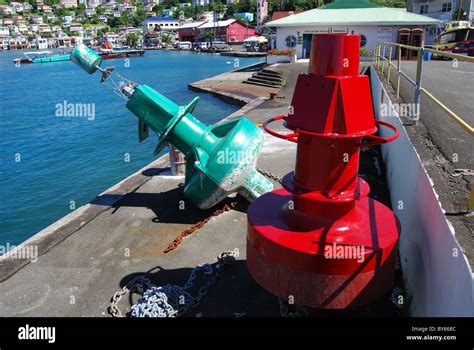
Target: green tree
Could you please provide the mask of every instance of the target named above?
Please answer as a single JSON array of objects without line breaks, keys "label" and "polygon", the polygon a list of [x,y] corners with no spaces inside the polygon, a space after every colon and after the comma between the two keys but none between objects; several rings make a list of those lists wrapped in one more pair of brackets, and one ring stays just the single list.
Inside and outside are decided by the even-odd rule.
[{"label": "green tree", "polygon": [[127,35],[126,44],[134,48],[139,40],[139,36],[134,33],[130,33]]},{"label": "green tree", "polygon": [[97,15],[101,15],[105,14],[105,8],[101,6],[98,6],[96,9],[96,13]]},{"label": "green tree", "polygon": [[161,14],[163,10],[163,6],[161,4],[157,4],[155,5],[154,5],[152,9],[158,16],[161,15]]},{"label": "green tree", "polygon": [[171,43],[173,39],[171,35],[166,34],[162,34],[160,37],[160,38],[162,42],[167,44]]}]

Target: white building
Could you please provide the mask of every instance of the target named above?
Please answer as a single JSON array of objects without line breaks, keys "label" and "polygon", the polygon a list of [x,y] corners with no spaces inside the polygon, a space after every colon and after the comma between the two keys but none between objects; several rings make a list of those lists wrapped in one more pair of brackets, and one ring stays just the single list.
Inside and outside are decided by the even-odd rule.
[{"label": "white building", "polygon": [[66,8],[70,8],[77,7],[78,3],[77,0],[60,0],[59,3],[59,7]]},{"label": "white building", "polygon": [[443,24],[455,20],[468,20],[473,24],[474,16],[474,0],[407,0],[407,11],[423,15],[440,20]]},{"label": "white building", "polygon": [[192,0],[192,5],[197,6],[209,6],[209,5],[211,1],[209,0]]},{"label": "white building", "polygon": [[6,27],[0,26],[0,36],[8,36],[10,35],[10,31],[8,27]]},{"label": "white building", "polygon": [[154,16],[146,18],[145,18],[142,23],[143,31],[145,33],[149,31],[153,31],[156,28],[163,30],[175,30],[179,29],[180,25],[180,23],[178,19],[167,17],[159,17]]},{"label": "white building", "polygon": [[436,34],[436,29],[440,22],[435,19],[422,15],[408,12],[404,9],[381,7],[366,0],[355,0],[350,2],[352,7],[348,8],[343,1],[338,0],[322,7],[269,22],[264,27],[276,30],[276,39],[271,47],[278,49],[287,49],[292,48],[296,49],[298,58],[309,58],[310,54],[313,34],[324,33],[336,33],[359,34],[361,39],[361,46],[372,51],[377,42],[397,42],[399,28],[424,28],[424,38],[425,44],[431,44]]},{"label": "white building", "polygon": [[24,11],[24,7],[23,4],[22,4],[18,2],[11,2],[10,5],[13,11],[16,12],[22,12]]},{"label": "white building", "polygon": [[101,0],[88,0],[87,3],[87,7],[91,9],[95,9],[96,8],[100,5],[101,5]]}]

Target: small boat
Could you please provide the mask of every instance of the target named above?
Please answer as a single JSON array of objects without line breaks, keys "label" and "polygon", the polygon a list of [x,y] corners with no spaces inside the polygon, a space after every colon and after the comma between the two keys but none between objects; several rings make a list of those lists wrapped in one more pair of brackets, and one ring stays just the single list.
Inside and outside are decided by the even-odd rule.
[{"label": "small boat", "polygon": [[104,59],[112,59],[125,57],[138,56],[143,56],[144,52],[144,50],[129,49],[128,47],[121,47],[117,49],[112,46],[109,42],[105,42],[100,48],[98,52],[99,55]]},{"label": "small boat", "polygon": [[55,54],[51,51],[37,51],[35,52],[27,52],[22,54],[26,57],[18,58],[14,59],[14,63],[22,63],[20,64],[29,63],[47,63],[52,62],[69,61],[70,59],[69,54],[61,54],[59,55]]}]

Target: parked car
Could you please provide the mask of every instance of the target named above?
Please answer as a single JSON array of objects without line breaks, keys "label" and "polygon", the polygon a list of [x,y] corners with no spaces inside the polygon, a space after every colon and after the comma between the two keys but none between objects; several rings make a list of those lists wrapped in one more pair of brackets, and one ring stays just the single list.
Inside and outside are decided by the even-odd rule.
[{"label": "parked car", "polygon": [[218,50],[225,50],[229,48],[229,46],[226,42],[220,41],[215,41],[213,42],[212,43],[212,48]]},{"label": "parked car", "polygon": [[188,41],[183,41],[178,44],[178,48],[181,50],[191,50],[192,48],[192,43]]}]

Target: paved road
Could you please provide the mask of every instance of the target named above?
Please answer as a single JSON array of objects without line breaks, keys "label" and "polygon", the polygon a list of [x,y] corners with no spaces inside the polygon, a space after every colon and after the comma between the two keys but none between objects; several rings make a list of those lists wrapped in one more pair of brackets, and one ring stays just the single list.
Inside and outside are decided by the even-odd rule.
[{"label": "paved road", "polygon": [[[423,62],[423,78],[422,85],[442,102],[472,126],[474,125],[474,64],[466,62],[458,62],[457,66],[451,61],[432,60]],[[446,158],[452,160],[454,155],[458,155],[458,168],[474,168],[474,158],[472,142],[472,136],[426,96],[422,95],[421,104],[421,118],[434,142]],[[416,70],[416,61],[402,61],[402,70],[414,79]],[[414,88],[402,77],[401,82],[401,94],[406,101],[408,96],[413,96]]]}]

